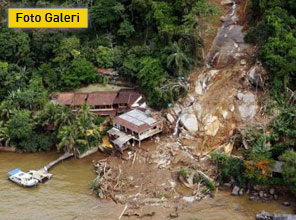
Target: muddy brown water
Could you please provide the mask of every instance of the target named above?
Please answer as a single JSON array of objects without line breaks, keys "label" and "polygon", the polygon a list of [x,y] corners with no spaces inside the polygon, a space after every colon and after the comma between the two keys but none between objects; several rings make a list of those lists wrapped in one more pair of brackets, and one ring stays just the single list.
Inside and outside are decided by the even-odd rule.
[{"label": "muddy brown water", "polygon": [[[59,164],[50,171],[54,176],[51,180],[34,188],[29,189],[20,187],[9,181],[7,172],[15,168],[20,168],[25,171],[42,167],[60,155],[56,153],[52,152],[48,153],[23,154],[11,153],[0,153],[0,220],[48,220],[55,219],[62,220],[81,219],[90,220],[94,219],[99,220],[103,219],[106,220],[118,219],[123,208],[123,205],[117,205],[109,201],[102,201],[91,195],[89,188],[90,182],[95,176],[92,164],[92,160],[98,160],[104,157],[102,154],[98,153],[82,160],[70,159]],[[218,192],[215,198],[189,204],[186,204],[183,208],[179,210],[179,219],[187,220],[191,218],[197,218],[201,220],[230,219],[243,220],[254,219],[255,214],[263,210],[271,212],[284,213],[291,213],[293,209],[284,207],[279,204],[283,201],[265,203],[259,202],[251,202],[245,197],[235,198],[230,196],[229,192]],[[156,212],[155,217],[148,219],[167,219],[169,214],[178,204],[170,204],[166,208],[160,207],[153,207],[152,210]]]}]

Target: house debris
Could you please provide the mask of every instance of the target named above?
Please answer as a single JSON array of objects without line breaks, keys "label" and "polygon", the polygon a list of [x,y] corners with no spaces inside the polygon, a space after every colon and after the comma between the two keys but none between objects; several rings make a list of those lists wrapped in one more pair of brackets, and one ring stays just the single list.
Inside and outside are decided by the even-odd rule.
[{"label": "house debris", "polygon": [[105,92],[83,93],[78,93],[70,92],[60,93],[57,98],[56,103],[61,105],[72,106],[75,113],[84,102],[92,107],[91,111],[99,115],[104,116],[110,116],[114,117],[118,114],[123,113],[131,109],[140,108],[147,108],[145,99],[139,91],[131,89],[123,89],[119,91]]},{"label": "house debris", "polygon": [[121,115],[114,118],[113,123],[113,128],[108,131],[109,137],[110,137],[110,141],[114,144],[115,148],[121,152],[126,149],[130,146],[135,144],[135,142],[138,142],[140,146],[142,140],[146,139],[155,135],[162,132],[163,128],[163,122],[161,119],[157,119],[149,116],[144,112],[138,109],[134,109]]}]

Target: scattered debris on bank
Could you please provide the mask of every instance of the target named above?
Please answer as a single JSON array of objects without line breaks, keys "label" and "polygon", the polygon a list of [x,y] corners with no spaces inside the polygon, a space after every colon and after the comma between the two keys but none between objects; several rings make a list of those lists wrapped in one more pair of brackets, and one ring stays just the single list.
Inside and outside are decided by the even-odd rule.
[{"label": "scattered debris on bank", "polygon": [[[181,143],[175,145],[174,137],[164,138],[155,137],[153,140],[143,142],[143,144],[140,148],[136,148],[132,151],[128,150],[122,153],[120,161],[115,155],[94,163],[95,168],[98,175],[96,179],[92,182],[92,187],[95,193],[101,198],[109,198],[118,203],[125,204],[127,203],[132,204],[131,207],[145,205],[163,205],[170,201],[183,200],[186,202],[190,202],[204,198],[213,196],[212,191],[215,190],[214,173],[214,167],[206,156],[200,155],[196,155],[193,150],[183,146]],[[187,192],[186,197],[180,189],[185,187]],[[213,173],[210,175],[209,174],[212,166]]]},{"label": "scattered debris on bank", "polygon": [[[264,114],[265,106],[261,106],[261,99],[264,94],[263,90],[266,86],[267,75],[263,67],[256,59],[257,48],[244,43],[244,33],[241,19],[239,15],[242,5],[231,1],[223,1],[224,5],[229,5],[230,14],[223,18],[224,23],[219,31],[207,58],[207,67],[203,68],[199,74],[193,74],[190,79],[192,86],[187,97],[177,103],[166,111],[164,115],[166,119],[163,128],[163,135],[151,138],[143,143],[141,147],[123,152],[120,161],[117,157],[113,157],[93,163],[98,175],[92,185],[93,190],[102,198],[110,198],[117,203],[129,205],[122,216],[143,216],[138,212],[133,211],[142,206],[146,205],[161,206],[166,206],[169,201],[189,203],[214,196],[213,191],[224,188],[221,186],[216,187],[215,181],[218,175],[216,167],[210,160],[209,154],[216,150],[231,155],[234,151],[233,135],[252,122],[266,123],[268,119]],[[239,187],[230,182],[223,186],[234,187],[232,193],[236,196],[248,194],[250,200],[259,201],[278,200],[279,194],[275,188],[265,189],[253,189]],[[177,211],[168,217],[172,218],[178,218]],[[154,213],[145,213],[145,215],[153,217]]]}]

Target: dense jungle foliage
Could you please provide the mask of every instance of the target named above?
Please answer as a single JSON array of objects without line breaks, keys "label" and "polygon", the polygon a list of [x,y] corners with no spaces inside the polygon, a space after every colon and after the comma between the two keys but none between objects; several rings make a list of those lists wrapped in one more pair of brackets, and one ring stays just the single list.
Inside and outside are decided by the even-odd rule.
[{"label": "dense jungle foliage", "polygon": [[20,74],[18,68],[27,70],[20,77],[19,84],[13,85],[5,80],[1,82],[8,85],[2,89],[1,98],[5,98],[11,89],[19,88],[24,89],[20,83],[24,84],[34,76],[41,78],[45,88],[49,91],[71,89],[75,88],[102,80],[97,75],[94,67],[115,68],[125,79],[138,86],[146,95],[151,105],[158,108],[165,107],[186,91],[186,82],[182,79],[189,74],[191,68],[196,64],[202,62],[202,55],[201,51],[203,46],[202,33],[204,29],[204,20],[216,11],[206,0],[190,0],[186,1],[174,0],[167,1],[153,0],[144,1],[134,0],[129,1],[123,0],[101,0],[91,1],[87,0],[77,1],[72,0],[56,1],[16,1],[10,1],[10,7],[89,7],[89,29],[73,30],[46,30],[42,29],[30,30],[11,30],[6,27],[6,23],[2,24],[0,31],[0,60],[3,66],[9,64],[7,75]]},{"label": "dense jungle foliage", "polygon": [[272,92],[277,101],[281,103],[285,102],[291,95],[290,91],[295,91],[296,87],[295,81],[296,79],[296,67],[295,63],[296,57],[296,1],[292,0],[251,0],[251,6],[253,14],[253,20],[256,24],[249,32],[246,37],[246,41],[258,44],[260,48],[259,51],[259,58],[267,69],[270,75],[272,86]]},{"label": "dense jungle foliage", "polygon": [[[0,2],[0,107],[0,141],[3,146],[16,146],[23,151],[34,151],[50,149],[55,144],[59,149],[65,146],[69,149],[74,148],[82,151],[91,145],[96,145],[99,140],[95,127],[99,125],[101,119],[89,113],[89,108],[83,107],[75,118],[69,109],[49,104],[49,96],[52,92],[69,90],[94,83],[105,82],[103,78],[99,77],[96,68],[115,68],[124,79],[132,84],[137,85],[146,96],[151,106],[162,109],[186,92],[187,83],[186,78],[194,65],[202,62],[202,50],[203,44],[202,35],[205,28],[205,19],[217,11],[205,0],[171,0],[167,1],[155,0],[58,0],[54,1],[34,0],[13,0]],[[89,29],[66,29],[62,30],[44,29],[7,29],[7,7],[87,7],[89,11]]]},{"label": "dense jungle foliage", "polygon": [[[296,107],[293,106],[286,109],[282,109],[280,114],[265,128],[261,125],[251,126],[241,131],[239,134],[235,135],[234,144],[238,149],[238,152],[241,157],[234,157],[219,153],[212,154],[212,160],[216,162],[221,168],[219,177],[221,182],[227,182],[233,179],[235,183],[241,186],[245,186],[249,183],[253,184],[268,185],[277,185],[286,184],[290,187],[292,192],[295,193],[296,187],[296,171],[295,167],[296,157],[295,149],[296,141]],[[284,162],[282,173],[282,178],[279,176],[273,175],[272,171],[276,161],[280,161]]]}]

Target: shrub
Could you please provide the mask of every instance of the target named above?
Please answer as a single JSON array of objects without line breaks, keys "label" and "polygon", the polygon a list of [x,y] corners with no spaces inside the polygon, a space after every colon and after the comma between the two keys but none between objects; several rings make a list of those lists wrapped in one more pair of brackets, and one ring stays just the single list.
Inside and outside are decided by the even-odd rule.
[{"label": "shrub", "polygon": [[112,50],[110,48],[102,46],[100,46],[98,47],[97,58],[97,62],[99,66],[100,67],[105,68],[109,68],[113,67],[113,57]]},{"label": "shrub", "polygon": [[291,150],[289,150],[284,153],[284,154],[280,156],[280,160],[284,162],[284,164],[282,170],[282,174],[284,178],[284,182],[288,185],[293,194],[296,195],[296,152]]},{"label": "shrub", "polygon": [[43,134],[32,133],[32,134],[30,137],[23,140],[19,143],[20,148],[25,152],[35,152],[39,151],[44,150],[48,151],[53,146],[53,142],[50,136]]},{"label": "shrub", "polygon": [[64,88],[70,89],[73,88],[77,88],[81,86],[82,85],[91,83],[95,82],[98,78],[98,74],[95,69],[92,63],[91,63],[84,58],[78,58],[74,59],[71,63],[69,70],[65,72],[62,76],[62,80]]},{"label": "shrub", "polygon": [[274,164],[274,160],[272,159],[268,156],[260,154],[254,154],[252,158],[252,160],[248,160],[244,161],[245,170],[244,173],[245,176],[251,183],[256,184],[268,184],[270,181],[272,177],[272,168]]},{"label": "shrub", "polygon": [[233,178],[238,185],[243,186],[245,185],[246,181],[244,174],[245,168],[244,164],[242,159],[236,157],[228,156],[227,154],[221,153],[213,153],[211,154],[211,158],[220,168],[220,173],[217,179],[221,182],[226,182],[230,180],[230,178]]}]

